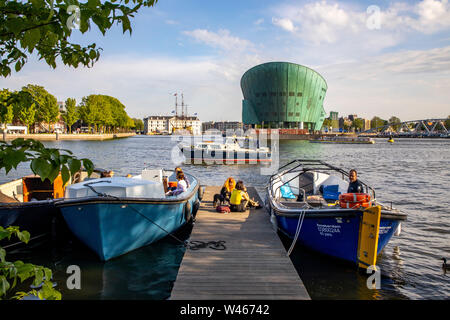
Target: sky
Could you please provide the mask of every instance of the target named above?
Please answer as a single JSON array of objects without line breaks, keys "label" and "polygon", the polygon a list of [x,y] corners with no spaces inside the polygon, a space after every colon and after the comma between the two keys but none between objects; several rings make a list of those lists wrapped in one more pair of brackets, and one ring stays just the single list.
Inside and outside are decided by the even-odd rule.
[{"label": "sky", "polygon": [[141,118],[152,115],[169,115],[174,108],[175,100],[174,93],[183,94],[190,115],[197,113],[201,121],[242,121],[242,95],[240,80],[245,71],[256,65],[272,61],[282,61],[300,64],[314,69],[324,77],[328,85],[324,106],[326,112],[337,111],[341,117],[354,114],[364,118],[379,116],[385,119],[395,116],[404,121],[432,118],[446,118],[450,113],[450,0],[394,1],[375,0],[369,1],[306,1],[231,0],[227,1],[188,0],[160,0],[154,7],[141,9],[132,21],[133,32],[122,34],[122,26],[115,26],[103,36],[94,25],[89,32],[82,34],[77,29],[72,32],[71,40],[84,44],[95,43],[103,49],[99,61],[91,68],[80,67],[76,69],[64,66],[61,62],[53,69],[32,55],[22,70],[6,78],[0,78],[0,88],[17,90],[28,84],[40,84],[61,101],[73,96],[79,103],[82,97],[91,94],[104,94],[116,97],[126,106],[127,113],[132,117]]}]

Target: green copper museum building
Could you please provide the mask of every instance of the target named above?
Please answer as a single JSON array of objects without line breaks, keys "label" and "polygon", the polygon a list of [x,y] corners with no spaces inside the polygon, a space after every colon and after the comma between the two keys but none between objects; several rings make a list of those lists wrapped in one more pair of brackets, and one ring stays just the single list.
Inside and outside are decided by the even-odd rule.
[{"label": "green copper museum building", "polygon": [[250,124],[254,127],[273,128],[294,128],[314,130],[320,130],[326,115],[323,104],[327,88],[327,83],[319,73],[305,66],[286,62],[270,62],[255,66],[244,73],[241,79],[241,87],[244,98],[242,107],[242,119],[244,124]]}]

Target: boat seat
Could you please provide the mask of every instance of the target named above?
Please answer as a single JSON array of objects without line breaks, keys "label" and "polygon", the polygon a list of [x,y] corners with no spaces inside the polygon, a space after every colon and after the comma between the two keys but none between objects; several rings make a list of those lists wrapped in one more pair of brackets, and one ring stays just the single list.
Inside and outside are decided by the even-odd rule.
[{"label": "boat seat", "polygon": [[299,190],[302,189],[304,190],[306,195],[310,195],[314,194],[314,175],[312,172],[308,172],[308,171],[304,173],[299,175],[299,182],[298,187],[299,185]]}]

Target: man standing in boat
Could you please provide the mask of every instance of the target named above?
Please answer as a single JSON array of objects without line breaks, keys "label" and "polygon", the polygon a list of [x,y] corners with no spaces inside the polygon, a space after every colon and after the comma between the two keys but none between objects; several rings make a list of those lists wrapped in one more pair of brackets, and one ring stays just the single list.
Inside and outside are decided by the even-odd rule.
[{"label": "man standing in boat", "polygon": [[349,173],[349,177],[350,181],[347,193],[364,193],[363,185],[361,183],[357,178],[357,172],[355,169],[351,169]]}]

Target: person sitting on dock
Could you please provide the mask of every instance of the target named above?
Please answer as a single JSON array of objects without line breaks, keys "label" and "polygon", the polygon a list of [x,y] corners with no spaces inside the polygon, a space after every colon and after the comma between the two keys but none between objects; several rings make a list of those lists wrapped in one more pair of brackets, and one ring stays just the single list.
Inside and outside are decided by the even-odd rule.
[{"label": "person sitting on dock", "polygon": [[232,191],[235,189],[236,183],[235,179],[231,177],[229,177],[225,182],[220,192],[220,194],[215,194],[213,203],[214,207],[216,207],[220,204],[224,203],[228,205],[229,203]]},{"label": "person sitting on dock", "polygon": [[188,189],[184,174],[183,172],[178,172],[177,175],[177,180],[178,180],[176,189],[175,190],[171,190],[166,193],[166,196],[175,196],[180,194],[184,192]]},{"label": "person sitting on dock", "polygon": [[349,173],[349,177],[350,181],[347,193],[364,193],[364,189],[362,184],[357,178],[357,172],[355,169],[351,169]]},{"label": "person sitting on dock", "polygon": [[247,208],[250,199],[248,195],[245,191],[245,187],[243,183],[243,181],[238,181],[236,184],[235,189],[232,191],[230,199],[230,210],[233,212],[245,212]]}]

